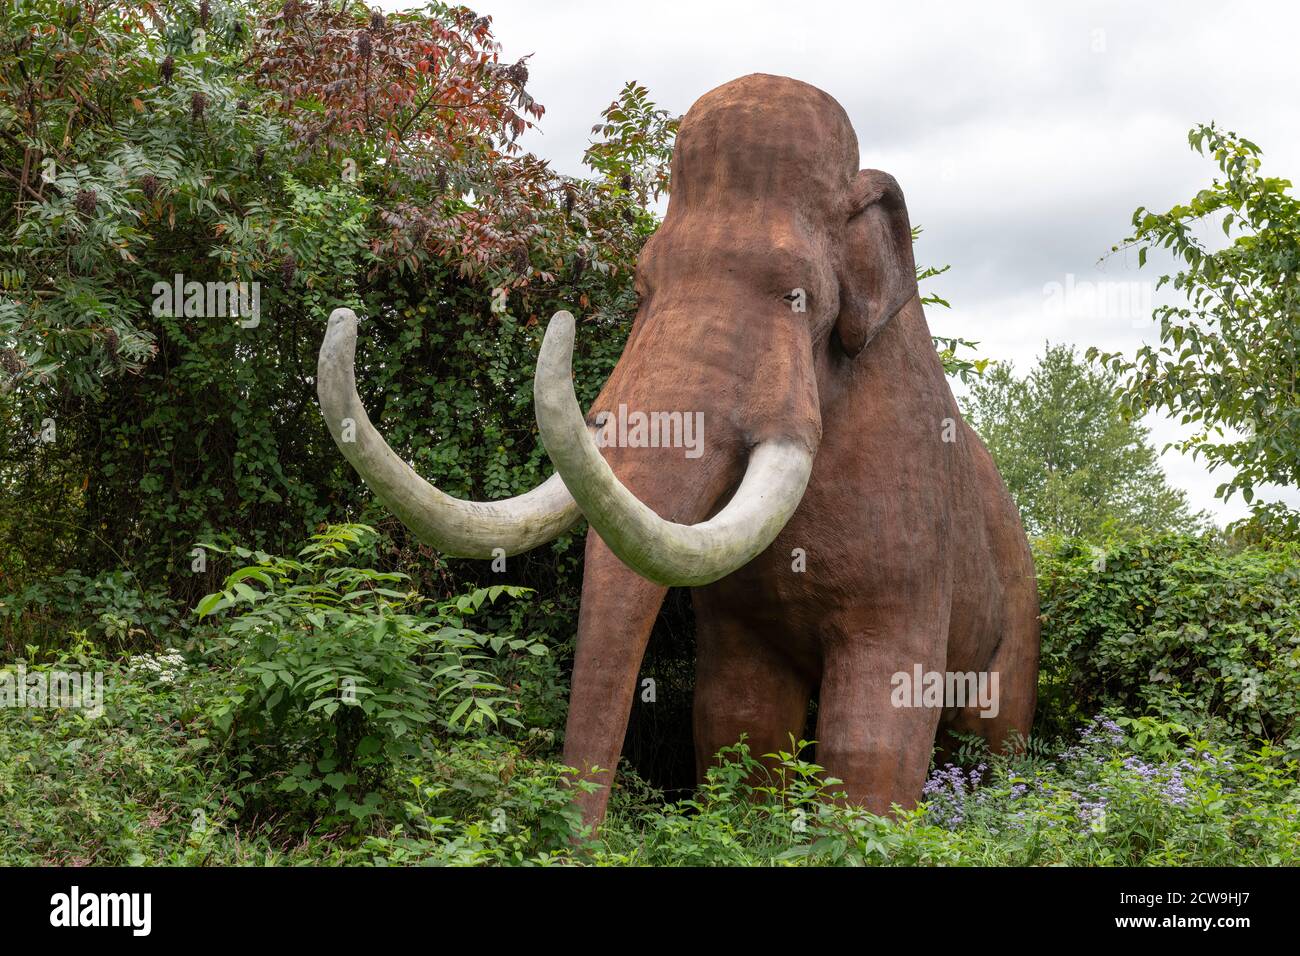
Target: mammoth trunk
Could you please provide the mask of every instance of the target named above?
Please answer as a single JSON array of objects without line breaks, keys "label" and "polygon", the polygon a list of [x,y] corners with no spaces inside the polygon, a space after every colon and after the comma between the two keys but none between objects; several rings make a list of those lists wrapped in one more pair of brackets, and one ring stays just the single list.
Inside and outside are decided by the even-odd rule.
[{"label": "mammoth trunk", "polygon": [[630,570],[608,549],[593,530],[587,539],[583,587],[564,746],[563,763],[577,771],[576,780],[597,785],[578,793],[575,798],[585,822],[596,827],[603,819],[613,775],[620,757],[646,644],[667,590]]},{"label": "mammoth trunk", "polygon": [[[588,532],[570,704],[563,761],[578,772],[577,779],[599,785],[575,796],[586,822],[595,826],[603,819],[613,773],[618,763],[641,674],[644,651],[668,588],[627,567],[594,529]],[[723,504],[744,473],[744,456],[713,453],[689,459],[680,447],[619,444],[612,438],[603,452],[618,482],[654,512],[674,521],[692,525],[707,518]]]}]

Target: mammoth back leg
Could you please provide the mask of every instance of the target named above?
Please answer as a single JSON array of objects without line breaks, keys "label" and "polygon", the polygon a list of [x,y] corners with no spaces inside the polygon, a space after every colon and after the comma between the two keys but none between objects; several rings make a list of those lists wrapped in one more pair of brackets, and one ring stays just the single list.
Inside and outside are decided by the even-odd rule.
[{"label": "mammoth back leg", "polygon": [[951,760],[961,743],[957,735],[981,737],[993,753],[1004,753],[1018,750],[1030,734],[1036,705],[1040,639],[1036,590],[1022,588],[1019,594],[1012,595],[1006,604],[1008,613],[1001,629],[1001,639],[980,674],[998,677],[992,707],[978,704],[952,708],[945,712],[938,742],[940,760]]},{"label": "mammoth back leg", "polygon": [[962,672],[975,671],[988,677],[997,674],[998,689],[996,714],[989,707],[954,707],[944,714],[939,741],[939,760],[950,760],[962,744],[955,735],[982,737],[992,752],[1015,750],[1030,733],[1036,705],[1040,636],[1038,592],[1033,557],[1016,507],[983,443],[967,428],[974,480],[964,487],[965,546],[957,552],[950,646],[949,669]]}]

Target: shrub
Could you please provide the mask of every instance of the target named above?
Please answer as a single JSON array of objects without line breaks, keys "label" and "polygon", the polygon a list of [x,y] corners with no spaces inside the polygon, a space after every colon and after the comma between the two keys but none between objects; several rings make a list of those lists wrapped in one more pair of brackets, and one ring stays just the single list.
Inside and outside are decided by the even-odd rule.
[{"label": "shrub", "polygon": [[[927,783],[922,817],[949,833],[944,842],[962,862],[984,865],[1200,865],[1293,864],[1300,861],[1300,827],[1294,814],[1300,805],[1296,763],[1268,744],[1256,748],[1195,738],[1179,726],[1150,718],[1100,717],[1084,725],[1075,742],[1054,756],[987,756],[974,769],[949,765],[935,770]],[[915,825],[917,817],[904,817],[901,826]]]},{"label": "shrub", "polygon": [[[619,353],[635,303],[629,267],[655,222],[647,207],[664,181],[674,125],[632,84],[621,100],[637,107],[636,123],[614,125],[601,139],[592,178],[565,178],[519,148],[516,138],[544,112],[528,91],[525,64],[502,65],[488,19],[443,3],[387,15],[378,42],[367,6],[239,0],[216,5],[205,33],[192,3],[90,0],[70,19],[61,0],[27,0],[0,21],[0,36],[16,67],[0,72],[0,164],[15,174],[0,179],[0,366],[0,562],[20,583],[73,567],[126,566],[188,602],[213,589],[228,567],[191,574],[189,555],[196,542],[229,532],[242,544],[283,554],[319,525],[349,511],[361,520],[369,495],[324,430],[310,382],[327,316],[336,305],[350,305],[366,320],[357,378],[372,415],[399,453],[451,494],[486,499],[522,492],[550,470],[532,422],[531,382],[545,316],[568,307],[594,324],[575,357],[580,398],[591,399]],[[154,284],[180,275],[195,281],[259,283],[259,321],[155,307]],[[447,596],[484,582],[476,563],[430,561],[428,586]],[[578,555],[520,558],[531,585],[571,572]],[[387,522],[404,560],[420,549],[395,521]]]},{"label": "shrub", "polygon": [[[405,819],[386,832],[369,837],[360,849],[375,864],[463,865],[542,865],[569,860],[572,840],[582,832],[581,813],[572,800],[574,791],[564,778],[562,768],[553,762],[525,755],[519,748],[494,738],[461,741],[439,754],[427,753],[407,766],[414,768],[397,789]],[[585,781],[577,786],[588,788],[595,786]]]},{"label": "shrub", "polygon": [[776,755],[777,770],[768,773],[743,742],[722,752],[705,785],[690,799],[672,802],[625,772],[598,838],[573,843],[581,828],[561,770],[530,737],[514,742],[495,734],[422,737],[414,750],[397,752],[373,813],[343,827],[335,814],[300,818],[290,832],[261,817],[251,826],[228,781],[244,771],[239,752],[211,746],[209,712],[228,698],[227,685],[238,676],[192,655],[151,655],[123,663],[102,661],[85,642],[52,662],[105,672],[109,690],[101,717],[72,709],[0,709],[0,863],[194,864],[723,865],[1280,865],[1300,863],[1300,797],[1296,763],[1273,747],[1200,739],[1176,724],[1147,716],[1092,720],[1058,753],[1032,741],[1027,753],[1009,756],[973,754],[971,765],[935,768],[920,807],[889,818],[827,801],[839,787],[795,745]]},{"label": "shrub", "polygon": [[29,672],[38,667],[103,674],[104,711],[96,716],[82,709],[0,707],[0,865],[81,865],[204,864],[215,851],[225,863],[247,860],[245,844],[221,828],[234,812],[225,794],[225,774],[221,761],[202,732],[201,710],[219,687],[222,676],[176,662],[176,658],[160,663],[156,657],[106,661],[92,644],[81,642],[41,662],[25,661]]},{"label": "shrub", "polygon": [[15,655],[24,645],[61,646],[78,633],[118,650],[160,646],[173,634],[188,627],[179,607],[161,587],[143,587],[131,571],[107,571],[91,577],[75,570],[33,581],[14,594],[0,594],[0,636],[8,654]]},{"label": "shrub", "polygon": [[406,576],[345,564],[375,532],[361,525],[339,525],[315,534],[294,560],[234,548],[234,556],[254,561],[227,577],[224,589],[203,599],[195,610],[201,618],[230,610],[220,632],[208,643],[208,655],[231,670],[230,688],[206,714],[239,766],[235,802],[250,809],[291,811],[308,819],[344,815],[359,821],[376,812],[390,769],[403,758],[418,753],[423,736],[481,733],[488,728],[520,727],[518,703],[490,670],[497,655],[546,655],[546,647],[531,639],[476,633],[464,624],[484,603],[526,591],[503,585],[474,591],[444,604],[430,604],[413,592],[394,589]]},{"label": "shrub", "polygon": [[1157,537],[1093,547],[1076,540],[1040,542],[1036,555],[1044,632],[1038,730],[1051,736],[1108,706],[1200,728],[1217,726],[1237,739],[1264,738],[1293,756],[1300,755],[1300,586],[1300,550],[1291,544],[1230,551],[1209,538]]}]

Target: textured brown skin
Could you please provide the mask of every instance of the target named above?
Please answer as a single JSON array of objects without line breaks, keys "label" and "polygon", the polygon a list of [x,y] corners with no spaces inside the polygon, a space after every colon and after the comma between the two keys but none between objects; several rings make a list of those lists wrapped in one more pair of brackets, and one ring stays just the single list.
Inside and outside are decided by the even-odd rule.
[{"label": "textured brown skin", "polygon": [[[687,460],[681,449],[607,448],[604,455],[621,481],[664,518],[696,523],[719,511],[743,475],[748,450],[766,438],[793,437],[817,453],[808,489],[792,520],[769,549],[729,577],[693,591],[698,649],[693,723],[697,766],[701,778],[718,750],[746,735],[753,754],[773,753],[804,733],[810,698],[819,693],[818,758],[852,801],[880,813],[918,801],[935,741],[945,729],[978,734],[1001,749],[1014,731],[1027,736],[1035,705],[1039,645],[1038,604],[1032,557],[1015,507],[982,441],[963,422],[934,349],[917,292],[906,209],[891,176],[858,169],[857,139],[843,110],[828,94],[793,79],[755,74],[725,84],[699,99],[682,122],[673,162],[673,192],[665,220],[639,257],[637,280],[641,303],[626,349],[592,410],[704,411],[703,457]],[[603,786],[577,797],[588,823],[599,825],[625,734],[643,653],[666,590],[624,567],[594,531],[589,533],[564,761]],[[993,720],[967,710],[891,706],[891,676],[920,663],[925,671],[998,671],[1001,709]],[[797,287],[807,292],[807,312],[799,314],[784,297]],[[806,572],[792,570],[795,548],[806,551]]]}]

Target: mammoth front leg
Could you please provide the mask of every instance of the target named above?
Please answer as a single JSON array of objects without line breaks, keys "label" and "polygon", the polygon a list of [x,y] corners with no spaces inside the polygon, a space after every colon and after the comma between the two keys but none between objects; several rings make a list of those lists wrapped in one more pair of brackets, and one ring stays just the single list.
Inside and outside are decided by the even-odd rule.
[{"label": "mammoth front leg", "polygon": [[601,784],[597,791],[579,794],[575,801],[582,809],[584,822],[595,829],[603,821],[613,776],[622,750],[638,676],[647,642],[667,589],[650,582],[625,567],[594,531],[588,532],[583,586],[563,759],[565,764],[577,770],[580,778]]},{"label": "mammoth front leg", "polygon": [[894,804],[909,810],[921,797],[942,708],[927,706],[897,706],[894,675],[905,674],[912,681],[917,663],[923,672],[938,672],[946,665],[946,621],[942,631],[934,624],[922,626],[914,623],[873,627],[869,633],[849,634],[827,647],[818,709],[818,760],[829,776],[839,778],[849,801],[879,814],[888,814]]}]

